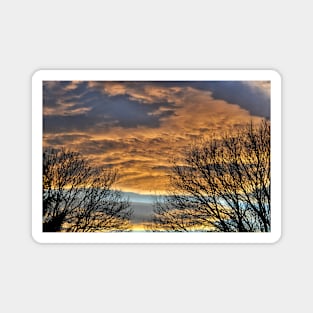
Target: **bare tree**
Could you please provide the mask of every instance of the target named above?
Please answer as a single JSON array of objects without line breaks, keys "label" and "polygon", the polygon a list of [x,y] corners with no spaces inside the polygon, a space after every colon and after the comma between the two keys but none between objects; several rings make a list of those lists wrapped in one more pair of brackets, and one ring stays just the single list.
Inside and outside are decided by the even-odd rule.
[{"label": "bare tree", "polygon": [[151,230],[194,231],[249,232],[269,232],[271,228],[270,181],[270,121],[264,121],[258,126],[254,126],[252,123],[231,133],[225,135],[221,138],[202,141],[188,149],[183,159],[178,161],[174,162],[170,180],[171,190],[170,195],[155,204],[152,226]]},{"label": "bare tree", "polygon": [[43,232],[56,232],[60,231],[73,232],[119,231],[127,230],[130,226],[129,220],[132,213],[128,200],[124,199],[119,191],[111,189],[117,178],[117,173],[113,170],[100,168],[91,166],[89,161],[76,152],[62,150],[46,149],[43,153]]}]

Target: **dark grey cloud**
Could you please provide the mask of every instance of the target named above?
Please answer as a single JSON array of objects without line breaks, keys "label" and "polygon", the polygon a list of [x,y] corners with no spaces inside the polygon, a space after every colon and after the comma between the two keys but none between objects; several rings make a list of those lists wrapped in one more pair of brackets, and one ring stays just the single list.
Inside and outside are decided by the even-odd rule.
[{"label": "dark grey cloud", "polygon": [[[142,126],[153,128],[159,127],[161,119],[175,114],[175,108],[173,104],[160,102],[148,104],[135,99],[126,94],[113,96],[104,93],[101,82],[98,82],[98,88],[90,88],[87,82],[80,82],[75,85],[75,88],[71,88],[72,82],[64,81],[56,82],[44,82],[43,87],[43,104],[47,114],[44,114],[43,121],[44,132],[56,133],[65,132],[84,131],[96,128],[98,133],[104,132],[113,125],[125,128],[132,128]],[[199,90],[212,92],[213,98],[225,100],[230,103],[237,104],[248,111],[253,115],[268,118],[270,117],[270,98],[262,89],[252,86],[246,82],[238,81],[181,81],[177,82],[173,81],[163,81],[161,82],[124,82],[126,87],[131,88],[139,93],[144,91],[146,86],[154,86],[167,88],[176,87],[191,87]],[[156,114],[160,107],[166,107],[166,110],[161,111]]]},{"label": "dark grey cloud", "polygon": [[97,155],[102,154],[108,151],[114,151],[124,150],[128,148],[129,147],[129,143],[120,141],[121,140],[85,140],[80,143],[80,151],[84,154],[88,154]]},{"label": "dark grey cloud", "polygon": [[163,87],[191,87],[200,90],[207,91],[211,91],[213,98],[223,100],[233,104],[236,104],[250,112],[251,115],[253,115],[266,118],[270,118],[270,97],[265,91],[250,84],[249,85],[249,81],[172,81],[164,82],[161,81],[157,82],[144,82],[147,84],[156,84]]},{"label": "dark grey cloud", "polygon": [[226,101],[230,103],[237,104],[241,107],[249,111],[251,115],[253,115],[266,118],[270,118],[270,98],[264,90],[255,87],[246,82],[240,81],[217,81],[213,82],[198,82],[194,83],[194,87],[203,90],[211,90],[213,98],[217,99],[221,99]]},{"label": "dark grey cloud", "polygon": [[131,221],[134,223],[138,223],[150,221],[152,219],[153,209],[154,208],[152,203],[131,202],[130,202],[130,205],[133,211],[132,218],[131,216]]},{"label": "dark grey cloud", "polygon": [[91,138],[90,136],[86,135],[73,134],[69,135],[63,134],[62,135],[58,134],[59,135],[55,135],[45,136],[44,134],[44,139],[48,145],[54,146],[57,145],[64,145],[64,146],[68,143],[79,142],[79,143],[86,140],[90,140]]},{"label": "dark grey cloud", "polygon": [[155,166],[151,168],[154,170],[163,171],[167,173],[168,173],[172,172],[173,168],[173,166],[169,166],[159,165],[160,166]]},{"label": "dark grey cloud", "polygon": [[43,122],[44,132],[52,133],[91,130],[96,127],[98,132],[104,131],[113,125],[125,128],[130,128],[144,126],[154,128],[160,126],[160,119],[175,114],[173,106],[167,104],[168,108],[167,110],[156,115],[154,113],[165,103],[153,103],[147,106],[145,103],[132,99],[127,95],[122,95],[112,96],[104,94],[100,89],[88,87],[88,82],[82,82],[78,84],[75,89],[70,89],[71,82],[63,81],[57,82],[44,82],[43,87],[43,99],[44,113]]}]

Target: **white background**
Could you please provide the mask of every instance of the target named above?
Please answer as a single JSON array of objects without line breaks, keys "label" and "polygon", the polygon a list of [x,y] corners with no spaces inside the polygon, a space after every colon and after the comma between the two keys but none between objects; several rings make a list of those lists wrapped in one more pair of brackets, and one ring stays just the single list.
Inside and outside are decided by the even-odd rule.
[{"label": "white background", "polygon": [[[1,226],[0,284],[1,288],[0,312],[230,312],[308,312],[311,306],[312,258],[312,172],[311,137],[312,49],[310,45],[312,24],[310,1],[160,1],[28,1],[2,1],[0,5],[1,59],[0,75],[1,81]],[[276,69],[281,73],[283,80],[283,144],[282,159],[283,217],[282,238],[278,243],[269,245],[39,245],[31,239],[31,76],[36,69],[161,68],[252,69]]]}]

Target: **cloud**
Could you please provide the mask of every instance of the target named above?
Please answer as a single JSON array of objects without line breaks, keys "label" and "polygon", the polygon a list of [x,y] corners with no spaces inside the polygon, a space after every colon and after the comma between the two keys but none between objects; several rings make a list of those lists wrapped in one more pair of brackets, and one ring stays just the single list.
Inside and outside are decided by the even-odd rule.
[{"label": "cloud", "polygon": [[179,93],[180,89],[179,87],[171,86],[164,86],[154,82],[97,82],[93,81],[89,83],[89,87],[97,89],[101,91],[105,94],[112,96],[123,95],[128,95],[130,100],[132,100],[152,104],[160,102],[166,102],[168,103]]},{"label": "cloud", "polygon": [[129,99],[143,102],[149,104],[159,102],[171,103],[180,95],[182,88],[191,87],[198,90],[207,91],[212,93],[213,98],[224,100],[230,103],[236,104],[248,111],[253,115],[268,118],[270,117],[270,81],[193,81],[189,82],[187,81],[177,82],[173,81],[169,82],[89,82],[89,86],[97,89],[111,96],[124,95],[128,95]]},{"label": "cloud", "polygon": [[258,89],[259,92],[262,92],[268,96],[266,97],[270,97],[271,88],[271,84],[270,81],[247,81],[249,82],[244,82],[254,88]]},{"label": "cloud", "polygon": [[66,91],[67,90],[74,90],[78,88],[80,83],[83,83],[80,81],[72,81],[64,87]]},{"label": "cloud", "polygon": [[[49,82],[44,84],[44,116],[46,131],[50,132],[62,130],[66,129],[70,132],[75,131],[79,128],[92,131],[94,127],[98,132],[105,131],[114,125],[129,128],[144,126],[149,127],[159,127],[159,119],[164,116],[168,116],[174,114],[174,110],[169,107],[164,111],[160,110],[162,103],[152,101],[150,106],[146,106],[145,96],[140,97],[140,92],[134,93],[130,95],[121,91],[125,86],[111,87],[113,93],[106,93],[106,89],[102,83],[75,82],[75,89],[72,82],[65,82],[51,83]],[[156,96],[150,96],[150,102]],[[159,110],[159,114],[153,114]],[[117,88],[119,91],[113,91]]]},{"label": "cloud", "polygon": [[166,192],[168,185],[167,175],[171,168],[170,160],[183,153],[188,145],[200,137],[218,135],[235,127],[252,121],[258,122],[269,114],[270,92],[269,82],[45,82],[44,87],[44,133],[43,142],[44,146],[64,146],[80,152],[85,155],[98,165],[117,168],[120,174],[119,187],[127,191],[134,191],[143,193]]},{"label": "cloud", "polygon": [[131,218],[133,224],[135,224],[134,226],[135,230],[142,222],[146,222],[151,220],[152,215],[153,211],[153,204],[151,203],[131,202],[131,207],[133,210],[133,214]]},{"label": "cloud", "polygon": [[44,143],[45,141],[47,145],[55,146],[59,145],[63,145],[68,147],[72,145],[79,145],[85,141],[87,139],[91,139],[92,137],[85,134],[60,134],[60,133],[56,135],[54,134],[44,134],[43,137]]},{"label": "cloud", "polygon": [[81,115],[87,113],[92,109],[86,103],[83,98],[85,90],[84,82],[80,82],[76,81],[74,82],[62,81],[58,82],[52,81],[45,81],[43,84],[43,112],[44,116],[72,116]]},{"label": "cloud", "polygon": [[218,81],[216,82],[201,82],[196,84],[199,89],[201,90],[209,88],[212,92],[212,96],[216,99],[221,99],[231,103],[237,104],[242,108],[246,110],[252,115],[261,117],[270,118],[270,82],[232,81],[226,81],[222,82]]}]

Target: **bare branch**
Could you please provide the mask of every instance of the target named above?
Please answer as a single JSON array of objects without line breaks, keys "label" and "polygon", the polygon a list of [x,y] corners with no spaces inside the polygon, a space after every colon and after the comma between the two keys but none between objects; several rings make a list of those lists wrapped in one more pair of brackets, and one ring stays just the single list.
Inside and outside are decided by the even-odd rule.
[{"label": "bare branch", "polygon": [[79,153],[70,151],[63,150],[46,149],[43,154],[43,231],[51,232],[62,231],[71,232],[122,231],[130,229],[130,217],[132,213],[128,200],[122,198],[122,194],[118,191],[112,188],[117,179],[117,172],[113,170],[93,167],[90,165],[88,160],[83,158]]},{"label": "bare branch", "polygon": [[253,232],[269,232],[271,227],[270,184],[270,121],[264,121],[258,126],[254,126],[252,123],[231,133],[226,134],[220,139],[203,140],[187,149],[184,157],[178,162],[174,162],[170,180],[172,188],[171,195],[155,205],[153,221],[155,225],[155,230],[192,231]]}]

